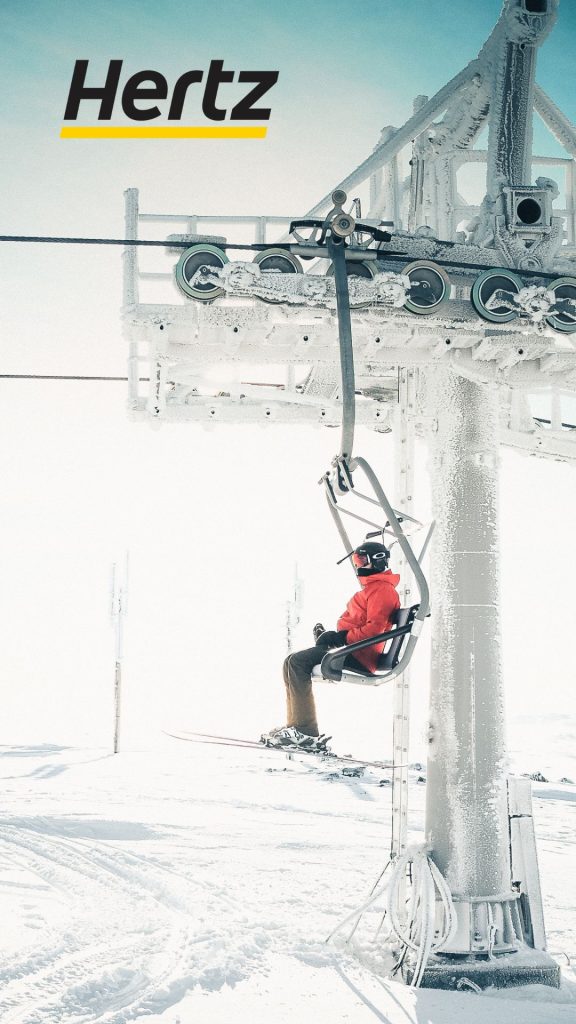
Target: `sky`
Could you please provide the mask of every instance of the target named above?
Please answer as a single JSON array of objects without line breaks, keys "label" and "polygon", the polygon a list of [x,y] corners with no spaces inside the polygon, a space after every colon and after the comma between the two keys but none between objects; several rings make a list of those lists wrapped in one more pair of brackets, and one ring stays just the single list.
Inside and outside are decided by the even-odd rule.
[{"label": "sky", "polygon": [[[114,645],[108,602],[111,565],[130,550],[130,601],[126,632],[126,736],[134,742],[162,723],[250,731],[280,724],[279,684],[285,639],[285,607],[297,561],[305,595],[300,641],[307,645],[310,625],[340,612],[353,580],[334,565],[341,552],[316,481],[329,463],[337,439],[332,431],[242,428],[209,431],[190,423],[152,430],[127,418],[124,385],[0,380],[3,558],[0,601],[6,637],[0,656],[11,693],[8,730],[102,742],[109,734]],[[500,0],[403,0],[249,2],[58,2],[1,0],[0,75],[4,159],[0,167],[1,233],[120,237],[123,232],[123,190],[138,187],[144,212],[301,215],[372,151],[383,125],[404,123],[417,95],[431,95],[478,53],[498,17]],[[574,552],[571,535],[576,486],[573,468],[502,453],[502,495],[504,656],[510,707],[539,713],[544,682],[556,710],[569,704],[573,674],[565,639],[573,614]],[[0,344],[3,374],[125,374],[127,351],[120,331],[121,254],[115,249],[3,244],[0,250]],[[78,141],[59,138],[73,64],[87,58],[95,78],[102,77],[111,59],[123,59],[123,77],[151,67],[173,82],[185,71],[222,58],[229,69],[279,69],[267,139],[258,141]],[[538,82],[573,121],[572,56],[576,39],[576,8],[562,0],[557,25],[538,55]],[[388,733],[390,694],[343,693],[330,686],[319,698],[324,718],[346,724],[352,744],[368,729],[375,745]],[[363,449],[385,475],[392,458],[388,439],[361,432]],[[553,598],[556,610],[548,644],[526,633],[526,623],[541,623]],[[419,501],[427,509],[426,451],[419,451]],[[561,149],[537,123],[536,147],[557,156]],[[418,686],[427,686],[427,641],[413,670]],[[191,93],[190,122],[200,121]]]}]

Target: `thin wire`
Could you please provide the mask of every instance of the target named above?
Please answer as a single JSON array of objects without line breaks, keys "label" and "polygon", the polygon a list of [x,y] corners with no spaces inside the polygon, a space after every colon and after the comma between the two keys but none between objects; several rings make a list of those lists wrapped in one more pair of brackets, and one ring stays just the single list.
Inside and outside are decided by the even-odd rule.
[{"label": "thin wire", "polygon": [[391,880],[389,879],[384,885],[359,907],[354,910],[341,921],[340,921],[324,941],[328,943],[338,931],[351,921],[355,919],[357,915],[361,916],[372,904],[376,902],[379,898],[386,890]]},{"label": "thin wire", "polygon": [[[117,239],[47,236],[0,235],[0,242],[103,245],[144,246],[188,249],[193,244],[203,244],[199,242],[171,240]],[[224,242],[219,244],[222,249],[263,251],[272,247],[292,251],[296,248],[299,251],[307,246],[284,242],[236,244]],[[409,253],[379,249],[373,250],[349,246],[347,252],[365,256],[370,253],[378,252],[380,260],[403,261],[407,259],[414,259],[414,255]],[[484,271],[488,269],[485,264],[478,264],[434,258],[433,262],[441,266]],[[538,270],[521,269],[522,277],[553,280],[558,277],[558,273],[551,273]],[[442,240],[439,244],[449,246],[455,244]]]},{"label": "thin wire", "polygon": [[[385,874],[392,861],[389,859],[370,890],[369,897],[372,897]],[[346,945],[350,942],[360,922],[363,913],[358,913],[357,918],[346,940]]]},{"label": "thin wire", "polygon": [[[440,948],[452,938],[457,926],[457,919],[451,894],[445,879],[427,853],[425,846],[407,852],[399,858],[389,880],[387,905],[388,921],[392,932],[400,942],[404,951],[410,949],[414,956],[414,961],[411,987],[419,987],[430,955],[434,950]],[[413,871],[413,877],[407,924],[400,920],[400,898],[403,880],[408,866]],[[444,909],[441,922],[436,926],[437,894]]]},{"label": "thin wire", "polygon": [[[94,381],[105,382],[109,381],[116,382],[127,382],[129,377],[113,376],[70,375],[28,374],[0,374],[0,379],[15,380],[39,379],[40,380],[65,380]],[[142,382],[150,382],[150,377],[139,377],[138,380]]]},{"label": "thin wire", "polygon": [[[190,248],[193,243],[190,239],[186,241],[173,240],[167,239],[163,240],[90,238],[55,236],[38,236],[0,235],[0,242],[36,243],[57,244],[115,245],[126,246],[146,246],[168,248]],[[244,249],[265,250],[271,247],[271,243],[257,243],[237,244],[227,243],[220,243],[222,248],[243,250]],[[289,251],[294,243],[274,243],[275,248],[284,248]]]}]

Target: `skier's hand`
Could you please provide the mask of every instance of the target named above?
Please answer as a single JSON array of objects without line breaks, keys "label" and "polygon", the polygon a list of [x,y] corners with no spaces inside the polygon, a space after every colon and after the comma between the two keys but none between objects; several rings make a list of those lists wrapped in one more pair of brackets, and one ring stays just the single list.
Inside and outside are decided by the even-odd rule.
[{"label": "skier's hand", "polygon": [[340,647],[345,646],[347,642],[346,638],[348,634],[346,630],[337,631],[333,630],[326,630],[317,637],[316,642],[317,645],[332,647]]},{"label": "skier's hand", "polygon": [[316,623],[312,630],[315,643],[316,643],[320,635],[325,632],[325,628],[322,623]]}]

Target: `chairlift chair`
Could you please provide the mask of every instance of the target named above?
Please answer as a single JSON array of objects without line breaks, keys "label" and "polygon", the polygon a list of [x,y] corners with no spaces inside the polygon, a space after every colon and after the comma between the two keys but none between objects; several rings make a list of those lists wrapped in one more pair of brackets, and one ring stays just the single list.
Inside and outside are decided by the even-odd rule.
[{"label": "chairlift chair", "polygon": [[[405,671],[411,658],[425,618],[429,615],[429,589],[421,564],[435,524],[430,525],[420,556],[416,555],[402,526],[404,520],[421,528],[422,524],[393,508],[376,475],[364,458],[352,457],[355,414],[355,390],[352,336],[345,249],[347,235],[353,231],[354,221],[347,227],[341,206],[347,197],[341,191],[333,195],[335,206],[324,222],[326,244],[333,266],[336,289],[343,405],[341,451],[333,461],[331,469],[321,478],[331,513],[348,555],[354,550],[342,521],[342,513],[375,528],[374,533],[393,535],[413,573],[420,597],[418,604],[397,609],[393,617],[394,629],[328,652],[312,674],[313,679],[377,686],[392,679]],[[386,642],[386,646],[379,658],[375,673],[345,666],[347,656],[378,643]],[[386,520],[383,526],[341,504],[341,498],[351,496],[377,507]],[[373,495],[360,493],[355,486],[354,474],[358,469],[364,474]]]},{"label": "chairlift chair", "polygon": [[[415,642],[419,632],[414,627],[419,604],[406,607],[401,607],[394,612],[392,618],[396,628],[341,648],[329,652],[324,656],[321,665],[315,667],[312,673],[312,680],[328,682],[344,682],[363,685],[380,686],[406,669],[405,655],[410,638]],[[388,640],[386,648],[379,657],[376,672],[362,672],[357,668],[346,667],[344,663],[347,656],[369,646]]]}]

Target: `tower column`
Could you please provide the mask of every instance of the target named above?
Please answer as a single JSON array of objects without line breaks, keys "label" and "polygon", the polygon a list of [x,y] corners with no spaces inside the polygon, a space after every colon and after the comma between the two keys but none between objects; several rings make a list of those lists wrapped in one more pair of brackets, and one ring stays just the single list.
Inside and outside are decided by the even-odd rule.
[{"label": "tower column", "polygon": [[499,65],[499,74],[495,82],[491,108],[488,153],[488,170],[487,179],[489,192],[502,182],[511,185],[527,184],[531,182],[532,119],[536,57],[536,47],[503,40],[503,52]]},{"label": "tower column", "polygon": [[[450,886],[458,922],[456,933],[435,960],[461,953],[469,973],[471,958],[515,951],[521,934],[516,895],[512,890],[508,827],[503,695],[500,650],[498,512],[498,397],[495,389],[463,379],[449,367],[436,370],[430,394],[437,429],[433,435],[431,458],[433,509],[436,522],[432,561],[433,628],[430,710],[430,739],[427,780],[426,835],[432,858]],[[443,969],[430,966],[425,983],[436,985]]]},{"label": "tower column", "polygon": [[497,41],[497,49],[493,56],[493,86],[490,107],[490,123],[488,148],[487,187],[489,194],[495,194],[503,184],[511,186],[528,184],[531,180],[532,134],[537,50],[554,25],[556,18],[557,0],[523,0],[523,11],[517,3],[506,3],[502,13],[503,29]]},{"label": "tower column", "polygon": [[429,747],[425,831],[431,857],[449,885],[458,924],[454,935],[428,963],[423,985],[452,987],[460,976],[481,984],[509,985],[530,981],[558,985],[558,967],[544,951],[532,949],[529,965],[518,951],[526,948],[526,929],[511,871],[499,602],[498,483],[499,406],[497,389],[464,379],[447,366],[433,371],[429,388],[430,410],[438,427],[432,434],[431,455],[433,509],[436,522],[432,560],[432,650]]},{"label": "tower column", "polygon": [[434,514],[436,522],[432,564],[434,604],[431,695],[430,754],[428,776],[426,829],[435,862],[449,883],[452,892],[464,897],[490,896],[510,889],[505,774],[504,716],[500,657],[498,520],[498,402],[495,390],[463,379],[449,369],[438,370],[435,383],[437,431],[434,435],[432,461]]}]

